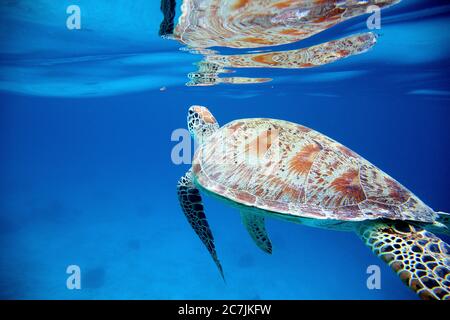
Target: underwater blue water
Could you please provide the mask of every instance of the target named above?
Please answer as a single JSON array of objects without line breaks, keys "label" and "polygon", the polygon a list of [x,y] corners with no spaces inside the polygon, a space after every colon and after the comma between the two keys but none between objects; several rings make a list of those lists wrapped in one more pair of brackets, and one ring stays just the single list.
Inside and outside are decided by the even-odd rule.
[{"label": "underwater blue water", "polygon": [[[239,75],[275,78],[272,82],[255,85],[221,85],[209,87],[186,87],[187,77],[201,57],[181,50],[181,43],[157,37],[161,16],[158,1],[73,1],[4,1],[1,8],[0,53],[0,299],[380,299],[416,299],[416,295],[352,233],[317,229],[270,219],[267,226],[274,248],[271,257],[258,249],[243,228],[238,211],[215,199],[204,197],[204,204],[227,280],[223,282],[207,252],[188,224],[178,205],[176,183],[190,165],[174,165],[170,153],[177,142],[170,139],[176,128],[185,128],[187,108],[193,104],[207,105],[221,124],[240,118],[265,117],[289,120],[315,129],[341,142],[373,163],[406,186],[435,210],[450,211],[450,145],[449,141],[450,89],[448,78],[450,67],[450,6],[440,1],[405,1],[382,12],[382,26],[377,44],[369,52],[317,68],[298,70],[238,70]],[[282,48],[304,47],[365,30],[365,16],[350,20],[304,41]],[[66,7],[77,3],[82,9],[82,30],[68,31],[65,25]],[[369,290],[366,285],[368,265],[380,265],[383,285],[380,290]],[[67,290],[68,265],[81,266],[82,290]]]}]

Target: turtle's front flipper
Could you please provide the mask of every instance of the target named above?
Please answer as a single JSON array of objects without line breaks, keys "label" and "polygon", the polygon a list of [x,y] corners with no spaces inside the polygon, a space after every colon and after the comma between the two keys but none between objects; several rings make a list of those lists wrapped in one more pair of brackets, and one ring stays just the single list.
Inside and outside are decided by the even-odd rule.
[{"label": "turtle's front flipper", "polygon": [[249,233],[251,237],[260,249],[267,253],[272,254],[272,245],[265,228],[265,219],[262,215],[258,215],[248,211],[243,210],[241,213],[242,220],[244,225]]},{"label": "turtle's front flipper", "polygon": [[433,234],[417,226],[401,221],[393,222],[377,222],[365,223],[358,231],[363,241],[383,260],[390,265],[393,270],[397,273],[404,283],[412,289],[423,299],[450,299],[450,246],[444,242]]},{"label": "turtle's front flipper", "polygon": [[179,181],[177,187],[177,191],[180,204],[191,226],[207,248],[218,268],[223,279],[224,279],[223,271],[215,249],[214,239],[204,212],[201,196],[198,189],[197,189],[192,180],[192,173],[190,169]]}]

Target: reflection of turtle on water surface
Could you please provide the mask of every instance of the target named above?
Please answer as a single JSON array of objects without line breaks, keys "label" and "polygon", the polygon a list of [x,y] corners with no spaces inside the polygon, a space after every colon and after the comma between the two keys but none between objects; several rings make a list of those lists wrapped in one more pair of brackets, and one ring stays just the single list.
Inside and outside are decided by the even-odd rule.
[{"label": "reflection of turtle on water surface", "polygon": [[182,14],[175,28],[166,21],[171,18],[173,23],[175,6],[173,0],[162,0],[161,8],[165,17],[161,26],[162,34],[186,44],[191,52],[205,55],[204,64],[218,67],[218,71],[200,70],[189,74],[188,86],[208,86],[223,83],[241,84],[248,83],[260,83],[270,81],[270,78],[218,77],[227,68],[271,68],[298,69],[315,67],[327,64],[358,54],[365,52],[376,44],[376,35],[370,32],[348,36],[309,47],[287,50],[231,54],[223,55],[208,48],[216,47],[249,48],[265,47],[292,43],[310,37],[350,18],[365,14],[370,5],[376,5],[380,8],[385,8],[400,2],[396,0],[343,1],[265,0],[244,1],[240,0],[225,1],[215,0],[184,0],[182,6]]},{"label": "reflection of turtle on water surface", "polygon": [[320,0],[254,0],[250,1],[234,0],[227,1],[215,0],[182,0],[182,15],[174,28],[174,22],[176,7],[175,0],[161,0],[161,8],[164,18],[160,25],[159,34],[179,41],[191,48],[202,49],[214,47],[253,48],[273,46],[291,43],[308,38],[351,18],[365,14],[370,6],[375,5],[379,8],[386,8],[398,3],[401,0],[371,0],[363,1],[347,0],[342,1],[330,0],[326,1]]},{"label": "reflection of turtle on water surface", "polygon": [[274,68],[297,69],[315,67],[334,62],[347,57],[363,53],[372,48],[375,43],[377,38],[374,33],[369,32],[367,33],[357,34],[340,39],[322,43],[317,45],[305,48],[291,50],[231,55],[225,55],[211,54],[206,56],[205,60],[209,63],[215,63],[222,67],[245,68]]},{"label": "reflection of turtle on water surface", "polygon": [[255,48],[287,44],[299,41],[310,37],[349,19],[366,14],[368,8],[374,4],[381,9],[397,4],[401,0],[369,0],[365,1],[345,0],[253,0],[249,1],[237,0],[182,0],[182,14],[174,30],[173,38],[193,48],[227,47],[236,48]]},{"label": "reflection of turtle on water surface", "polygon": [[197,63],[198,69],[196,72],[192,72],[188,74],[188,78],[191,80],[185,85],[190,86],[209,86],[216,85],[220,83],[239,84],[244,84],[261,83],[271,81],[271,78],[259,78],[237,77],[219,77],[219,74],[224,73],[231,73],[232,71],[223,68],[220,64],[209,62],[202,61]]},{"label": "reflection of turtle on water surface", "polygon": [[368,33],[353,35],[337,40],[327,42],[306,48],[282,51],[274,51],[270,52],[229,55],[212,54],[206,55],[205,60],[197,64],[198,70],[187,75],[191,81],[186,84],[189,86],[198,86],[215,85],[221,83],[260,83],[272,80],[268,78],[249,78],[235,77],[219,78],[219,74],[232,72],[228,68],[273,68],[296,69],[309,68],[331,63],[350,56],[360,54],[370,49],[376,42],[376,35],[368,31]]},{"label": "reflection of turtle on water surface", "polygon": [[178,194],[181,206],[189,222],[207,248],[223,276],[223,272],[215,248],[214,240],[203,208],[200,190],[215,196],[240,210],[244,225],[259,248],[268,253],[272,253],[272,245],[265,227],[265,217],[273,217],[310,226],[356,232],[366,244],[394,270],[404,282],[424,299],[450,299],[450,246],[429,231],[448,233],[449,214],[434,211],[398,182],[349,149],[324,135],[300,125],[286,121],[259,118],[235,120],[221,127],[206,107],[194,106],[189,109],[188,128],[199,146],[194,158],[192,168],[178,182]]}]

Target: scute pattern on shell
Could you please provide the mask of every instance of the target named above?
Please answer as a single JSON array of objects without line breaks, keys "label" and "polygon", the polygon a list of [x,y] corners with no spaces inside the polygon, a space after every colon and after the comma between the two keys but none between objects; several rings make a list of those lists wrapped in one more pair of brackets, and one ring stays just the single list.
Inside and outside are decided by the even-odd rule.
[{"label": "scute pattern on shell", "polygon": [[198,182],[206,189],[236,202],[270,211],[301,217],[355,221],[380,218],[431,222],[435,220],[436,214],[412,193],[388,175],[346,147],[318,132],[297,124],[280,120],[258,118],[250,119],[236,120],[219,129],[198,148],[193,161],[193,171]]}]

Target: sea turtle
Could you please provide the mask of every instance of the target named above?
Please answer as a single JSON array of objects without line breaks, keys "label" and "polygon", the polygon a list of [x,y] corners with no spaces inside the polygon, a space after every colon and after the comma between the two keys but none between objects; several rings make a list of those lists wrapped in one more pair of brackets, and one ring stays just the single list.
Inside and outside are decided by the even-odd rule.
[{"label": "sea turtle", "polygon": [[266,230],[264,222],[266,217],[274,217],[310,226],[356,232],[364,242],[393,269],[408,286],[418,293],[421,298],[450,299],[450,246],[430,232],[448,233],[450,214],[434,211],[398,182],[357,154],[339,143],[316,131],[288,121],[260,118],[235,120],[221,127],[207,108],[200,106],[191,106],[187,118],[189,131],[199,146],[194,157],[192,167],[179,181],[177,188],[180,204],[190,224],[207,248],[223,277],[223,271],[216,252],[213,236],[205,215],[200,190],[224,200],[240,210],[243,223],[257,246],[267,253],[272,253],[272,245]]}]

